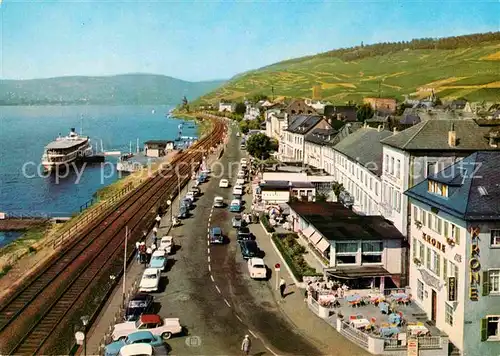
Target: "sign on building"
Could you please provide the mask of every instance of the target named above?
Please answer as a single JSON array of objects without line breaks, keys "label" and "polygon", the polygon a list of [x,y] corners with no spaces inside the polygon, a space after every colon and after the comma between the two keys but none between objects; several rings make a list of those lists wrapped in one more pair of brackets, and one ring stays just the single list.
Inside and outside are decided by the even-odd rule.
[{"label": "sign on building", "polygon": [[456,301],[456,294],[457,290],[456,281],[456,277],[449,277],[448,280],[448,301]]},{"label": "sign on building", "polygon": [[414,338],[410,338],[409,340],[408,338],[407,348],[408,352],[408,356],[418,356],[418,340]]}]

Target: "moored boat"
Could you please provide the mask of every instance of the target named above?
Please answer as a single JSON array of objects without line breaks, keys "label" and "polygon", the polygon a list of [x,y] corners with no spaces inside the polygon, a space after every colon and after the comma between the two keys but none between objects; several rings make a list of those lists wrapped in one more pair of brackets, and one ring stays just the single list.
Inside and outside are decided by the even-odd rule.
[{"label": "moored boat", "polygon": [[93,152],[89,136],[79,136],[73,127],[70,132],[67,136],[62,137],[60,136],[53,141],[46,145],[42,157],[42,164],[45,169],[49,171],[61,166],[65,167],[70,163],[76,160],[81,159],[87,156],[91,156]]}]

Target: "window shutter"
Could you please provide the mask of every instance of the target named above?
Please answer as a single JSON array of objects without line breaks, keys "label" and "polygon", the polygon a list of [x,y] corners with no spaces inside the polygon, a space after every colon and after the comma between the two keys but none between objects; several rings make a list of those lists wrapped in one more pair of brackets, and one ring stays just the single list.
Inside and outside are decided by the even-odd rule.
[{"label": "window shutter", "polygon": [[482,288],[482,296],[486,296],[489,295],[490,290],[489,275],[488,271],[483,271]]},{"label": "window shutter", "polygon": [[455,228],[455,242],[458,246],[460,243],[460,228],[457,226],[453,227]]},{"label": "window shutter", "polygon": [[449,237],[448,232],[448,222],[444,222],[444,234],[445,238],[448,238]]},{"label": "window shutter", "polygon": [[481,318],[481,341],[486,341],[488,338],[488,320],[487,318],[483,318],[482,320]]},{"label": "window shutter", "polygon": [[413,245],[411,246],[412,250],[413,253],[412,254],[414,259],[416,256],[417,242],[416,238],[413,238]]},{"label": "window shutter", "polygon": [[429,269],[430,271],[431,263],[431,251],[429,247],[427,247],[426,260],[426,265],[427,269]]}]

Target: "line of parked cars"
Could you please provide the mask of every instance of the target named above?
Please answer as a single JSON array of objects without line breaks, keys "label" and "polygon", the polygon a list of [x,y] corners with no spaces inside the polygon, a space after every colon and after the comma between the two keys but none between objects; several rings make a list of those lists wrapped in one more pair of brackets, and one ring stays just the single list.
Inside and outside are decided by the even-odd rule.
[{"label": "line of parked cars", "polygon": [[[163,318],[154,313],[155,305],[154,296],[148,293],[158,292],[162,275],[167,266],[169,255],[175,252],[175,242],[173,236],[163,236],[160,240],[156,250],[152,253],[148,266],[144,271],[139,286],[139,293],[130,299],[125,310],[124,321],[114,325],[112,336],[113,341],[105,347],[105,356],[134,356],[167,355],[169,351],[166,341],[174,335],[182,333],[183,328],[178,318]],[[178,215],[179,219],[187,218],[190,210],[194,208],[194,201],[201,195],[200,184],[207,181],[209,172],[205,169],[195,179],[195,184],[181,201]]]}]

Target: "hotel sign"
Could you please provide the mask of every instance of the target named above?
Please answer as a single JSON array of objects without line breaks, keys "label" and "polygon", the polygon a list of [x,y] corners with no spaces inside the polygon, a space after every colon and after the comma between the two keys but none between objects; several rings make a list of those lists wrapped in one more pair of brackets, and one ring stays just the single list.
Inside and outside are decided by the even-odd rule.
[{"label": "hotel sign", "polygon": [[407,351],[408,351],[407,355],[410,356],[418,356],[419,352],[418,351],[418,340],[415,338],[409,338],[407,344]]},{"label": "hotel sign", "polygon": [[438,241],[434,238],[427,234],[423,233],[422,235],[422,239],[426,242],[444,253],[446,252],[446,245]]},{"label": "hotel sign", "polygon": [[479,238],[480,230],[478,227],[471,227],[469,231],[471,235],[471,249],[469,262],[470,278],[469,298],[473,301],[477,301],[479,296],[480,280],[480,274],[481,266],[479,258],[480,258]]},{"label": "hotel sign", "polygon": [[456,301],[456,293],[457,289],[456,282],[456,277],[449,277],[448,279],[448,283],[447,287],[448,291],[448,301]]}]

